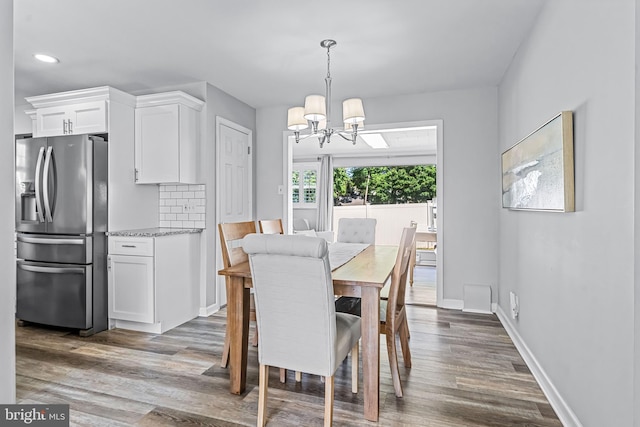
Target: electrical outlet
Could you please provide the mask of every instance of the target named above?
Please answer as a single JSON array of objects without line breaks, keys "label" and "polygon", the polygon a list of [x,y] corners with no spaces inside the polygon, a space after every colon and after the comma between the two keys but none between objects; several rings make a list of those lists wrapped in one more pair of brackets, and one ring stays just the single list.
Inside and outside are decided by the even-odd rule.
[{"label": "electrical outlet", "polygon": [[519,316],[519,298],[514,292],[510,292],[510,306],[512,318],[515,319]]},{"label": "electrical outlet", "polygon": [[186,200],[182,206],[183,210],[182,208],[183,213],[192,213],[194,212],[196,208],[196,204],[195,200]]}]

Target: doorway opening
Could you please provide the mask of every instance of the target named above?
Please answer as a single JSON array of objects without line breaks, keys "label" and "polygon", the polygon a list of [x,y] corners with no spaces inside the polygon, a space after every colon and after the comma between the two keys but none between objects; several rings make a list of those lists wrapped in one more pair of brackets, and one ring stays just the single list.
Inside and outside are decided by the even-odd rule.
[{"label": "doorway opening", "polygon": [[[420,283],[429,288],[428,292],[417,291],[415,297],[411,295],[411,289],[419,289],[414,286],[408,286],[407,303],[440,305],[443,298],[443,254],[442,245],[444,230],[443,212],[444,196],[442,182],[442,120],[427,121],[370,126],[360,134],[355,145],[338,140],[320,148],[318,142],[313,137],[296,143],[291,133],[285,132],[284,139],[285,165],[283,179],[287,196],[283,198],[286,228],[292,233],[294,220],[304,218],[317,231],[323,231],[316,228],[318,208],[313,202],[313,190],[308,186],[314,183],[312,179],[302,179],[306,175],[311,176],[310,170],[319,169],[322,156],[331,156],[335,178],[338,170],[362,171],[401,170],[405,173],[423,168],[433,168],[435,173],[435,187],[432,195],[420,205],[414,195],[397,194],[391,203],[381,204],[370,203],[377,198],[370,192],[377,191],[372,184],[368,193],[364,181],[360,182],[357,192],[340,196],[334,198],[332,230],[336,230],[338,217],[375,217],[379,220],[376,232],[376,244],[398,244],[401,229],[416,220],[419,229],[433,233],[437,238],[437,247],[418,247],[416,253],[416,268],[414,272],[414,283]],[[372,147],[361,137],[369,134],[381,135],[386,143],[386,147]],[[419,208],[418,213],[410,213],[411,208]],[[344,177],[343,172],[337,173]]]}]

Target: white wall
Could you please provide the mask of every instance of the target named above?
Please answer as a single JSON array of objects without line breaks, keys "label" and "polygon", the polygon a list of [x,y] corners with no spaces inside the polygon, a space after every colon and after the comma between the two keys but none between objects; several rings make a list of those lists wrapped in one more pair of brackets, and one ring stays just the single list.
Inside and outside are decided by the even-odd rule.
[{"label": "white wall", "polygon": [[[500,201],[500,182],[497,121],[497,88],[480,89],[364,99],[368,125],[374,125],[442,119],[444,136],[443,163],[441,167],[444,177],[438,188],[444,191],[444,199],[438,194],[439,211],[443,240],[438,247],[443,259],[444,299],[458,302],[460,309],[463,296],[463,284],[468,283],[492,285],[494,297],[497,293],[498,216]],[[257,145],[256,170],[259,178],[256,183],[257,216],[261,218],[284,217],[282,197],[275,194],[278,185],[282,184],[283,152],[283,132],[286,128],[286,106],[257,109]]]},{"label": "white wall", "polygon": [[[634,268],[634,295],[635,299],[634,310],[635,325],[634,326],[635,335],[634,344],[634,358],[635,362],[634,367],[634,427],[640,427],[640,268]],[[636,147],[640,138],[640,117],[638,114],[640,103],[640,70],[637,65],[640,60],[640,0],[635,0],[635,59],[636,65],[635,86],[635,141]],[[636,149],[635,154],[634,173],[635,171],[635,183],[634,206],[635,210],[634,225],[634,266],[640,266],[640,150]]]},{"label": "white wall", "polygon": [[5,202],[0,205],[0,267],[3,277],[0,284],[0,403],[15,403],[15,268],[14,245],[14,202],[13,173],[14,145],[13,141],[14,93],[13,38],[13,1],[0,1],[0,75],[0,194]]},{"label": "white wall", "polygon": [[562,110],[572,110],[574,114],[576,213],[556,213],[500,211],[500,309],[509,312],[509,291],[517,292],[520,300],[520,315],[517,321],[504,318],[530,351],[531,355],[556,391],[556,403],[567,405],[559,413],[566,425],[603,426],[630,426],[633,422],[633,315],[634,145],[634,0],[601,1],[555,0],[546,4],[529,38],[519,50],[503,80],[499,92],[500,150],[506,149]]},{"label": "white wall", "polygon": [[[23,134],[32,133],[32,122],[29,116],[25,112],[25,110],[31,110],[34,108],[29,104],[23,104],[15,106],[14,127],[14,134]],[[25,100],[16,100],[18,102]]]}]

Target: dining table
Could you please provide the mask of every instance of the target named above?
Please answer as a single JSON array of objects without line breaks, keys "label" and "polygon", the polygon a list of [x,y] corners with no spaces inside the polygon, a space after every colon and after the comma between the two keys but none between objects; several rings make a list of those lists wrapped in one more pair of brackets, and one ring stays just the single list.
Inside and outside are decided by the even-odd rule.
[{"label": "dining table", "polygon": [[[364,417],[370,421],[378,421],[379,413],[380,335],[379,331],[380,319],[380,292],[389,278],[394,268],[398,247],[390,245],[370,245],[353,257],[332,271],[332,278],[335,296],[361,297],[361,348],[363,371]],[[230,392],[234,394],[242,394],[246,387],[246,380],[249,332],[249,302],[252,283],[249,262],[245,262],[217,271],[226,278],[227,306],[227,331],[230,335],[230,357],[228,365],[230,380]]]}]

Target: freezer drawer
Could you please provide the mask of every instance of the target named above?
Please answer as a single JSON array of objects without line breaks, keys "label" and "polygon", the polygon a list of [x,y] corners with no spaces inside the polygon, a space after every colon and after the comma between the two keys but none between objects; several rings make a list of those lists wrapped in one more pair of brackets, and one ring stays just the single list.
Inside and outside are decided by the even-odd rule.
[{"label": "freezer drawer", "polygon": [[88,329],[92,327],[92,265],[53,264],[17,260],[17,306],[16,317],[22,320],[54,326],[82,329]]},{"label": "freezer drawer", "polygon": [[73,264],[89,264],[93,262],[92,258],[93,248],[93,240],[91,236],[77,236],[34,234],[27,234],[19,233],[17,236],[17,258],[24,260],[44,262],[66,263]]}]

